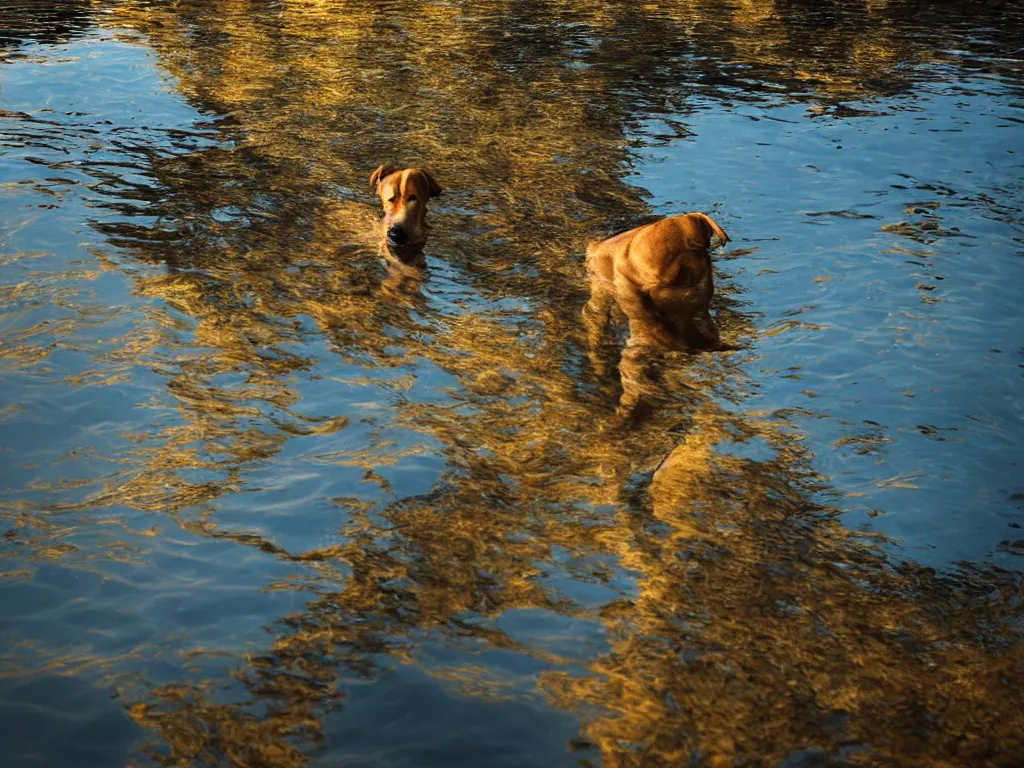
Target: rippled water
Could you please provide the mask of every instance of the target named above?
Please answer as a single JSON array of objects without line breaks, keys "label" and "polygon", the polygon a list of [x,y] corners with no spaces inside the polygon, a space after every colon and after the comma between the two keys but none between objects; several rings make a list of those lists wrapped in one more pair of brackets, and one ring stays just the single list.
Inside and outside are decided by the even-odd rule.
[{"label": "rippled water", "polygon": [[[1015,3],[772,0],[637,3],[467,0],[179,0],[107,3],[14,1],[0,8],[0,732],[4,765],[489,766],[1024,765],[1024,647],[1022,640],[1024,275],[1024,17]],[[587,240],[685,209],[711,212],[734,241],[716,254],[716,315],[735,352],[687,355],[624,347],[622,327],[590,343],[583,323],[583,248]],[[385,161],[433,166],[447,191],[432,204],[427,274],[401,285],[377,256],[368,175]]]}]

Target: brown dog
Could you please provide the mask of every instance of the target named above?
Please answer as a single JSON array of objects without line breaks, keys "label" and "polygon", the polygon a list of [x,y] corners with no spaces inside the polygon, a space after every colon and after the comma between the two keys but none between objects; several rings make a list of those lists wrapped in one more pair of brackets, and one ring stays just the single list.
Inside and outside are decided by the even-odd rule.
[{"label": "brown dog", "polygon": [[713,273],[709,250],[714,235],[724,243],[729,241],[728,236],[711,218],[701,213],[690,213],[663,219],[619,234],[587,247],[586,261],[591,283],[591,298],[586,310],[591,332],[601,333],[611,308],[611,297],[615,298],[628,319],[631,339],[634,343],[650,343],[670,349],[721,349],[718,330],[708,311],[714,290]]},{"label": "brown dog", "polygon": [[416,168],[400,169],[388,163],[378,167],[370,177],[371,187],[381,200],[384,212],[382,222],[384,243],[387,251],[405,263],[422,261],[422,250],[427,238],[427,226],[425,221],[428,200],[441,194],[442,189],[434,173],[428,169]]}]

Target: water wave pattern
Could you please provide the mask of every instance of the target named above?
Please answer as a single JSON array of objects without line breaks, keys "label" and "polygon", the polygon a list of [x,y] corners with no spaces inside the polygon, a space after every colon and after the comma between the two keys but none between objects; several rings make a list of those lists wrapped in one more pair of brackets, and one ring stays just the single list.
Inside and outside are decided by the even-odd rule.
[{"label": "water wave pattern", "polygon": [[[1024,279],[1022,12],[1011,4],[836,2],[663,3],[184,0],[21,2],[0,12],[0,731],[10,765],[229,765],[1016,766],[1024,762],[1020,603],[1024,489],[1019,484],[1024,359],[1017,298]],[[588,334],[583,256],[586,241],[685,209],[709,212],[733,240],[717,252],[715,314],[734,352],[699,355],[657,352],[630,342],[619,317],[599,339]],[[410,279],[387,269],[378,256],[369,172],[386,160],[435,167],[446,192],[431,204],[427,273]]]}]

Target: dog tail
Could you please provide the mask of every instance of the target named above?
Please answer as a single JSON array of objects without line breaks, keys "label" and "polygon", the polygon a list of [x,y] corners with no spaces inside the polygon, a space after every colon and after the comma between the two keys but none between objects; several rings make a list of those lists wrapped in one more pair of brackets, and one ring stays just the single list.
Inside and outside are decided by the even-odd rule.
[{"label": "dog tail", "polygon": [[701,219],[705,224],[709,231],[709,243],[712,236],[716,236],[720,238],[722,245],[731,241],[725,231],[713,220],[705,214],[701,213],[694,214]]}]

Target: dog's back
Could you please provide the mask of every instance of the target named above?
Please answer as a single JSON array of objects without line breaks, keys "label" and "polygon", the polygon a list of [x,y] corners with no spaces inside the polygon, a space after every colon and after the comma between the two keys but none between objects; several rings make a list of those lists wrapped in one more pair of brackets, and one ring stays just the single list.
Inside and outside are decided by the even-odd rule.
[{"label": "dog's back", "polygon": [[665,218],[612,236],[604,240],[589,244],[586,251],[586,264],[590,273],[608,282],[614,282],[616,271],[639,287],[644,288],[675,284],[686,279],[686,274],[702,271],[708,259],[708,252],[713,238],[717,237],[724,243],[730,241],[725,231],[709,217],[702,213],[688,213]]},{"label": "dog's back", "polygon": [[600,314],[597,308],[607,302],[606,296],[614,295],[630,322],[631,335],[674,348],[717,348],[720,343],[717,330],[708,312],[714,291],[713,271],[709,251],[713,238],[728,242],[728,235],[711,218],[701,213],[689,213],[662,219],[587,245],[586,262],[591,282],[591,315]]},{"label": "dog's back", "polygon": [[587,247],[585,263],[590,274],[610,283],[614,281],[615,264],[618,255],[628,250],[629,242],[643,227],[639,227],[612,236],[603,240],[591,242]]}]

